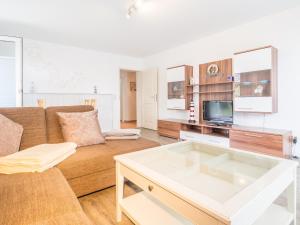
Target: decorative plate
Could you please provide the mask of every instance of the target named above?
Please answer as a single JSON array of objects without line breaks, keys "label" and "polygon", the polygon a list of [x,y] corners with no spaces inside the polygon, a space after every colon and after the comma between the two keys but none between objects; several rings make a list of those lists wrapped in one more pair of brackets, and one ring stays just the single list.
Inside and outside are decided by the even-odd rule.
[{"label": "decorative plate", "polygon": [[216,76],[218,74],[219,70],[219,69],[218,65],[214,64],[211,64],[207,69],[207,74],[210,76]]}]

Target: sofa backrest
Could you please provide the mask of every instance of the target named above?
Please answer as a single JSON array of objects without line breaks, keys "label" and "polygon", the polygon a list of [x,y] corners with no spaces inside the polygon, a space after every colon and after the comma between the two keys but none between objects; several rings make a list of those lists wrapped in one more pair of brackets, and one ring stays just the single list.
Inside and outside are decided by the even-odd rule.
[{"label": "sofa backrest", "polygon": [[46,119],[47,139],[48,143],[59,143],[64,141],[62,132],[58,117],[57,112],[81,112],[92,111],[94,108],[92,106],[86,105],[81,105],[79,106],[66,106],[50,107],[46,108]]},{"label": "sofa backrest", "polygon": [[1,114],[19,124],[22,125],[24,130],[23,133],[20,146],[20,150],[21,150],[37,145],[47,143],[46,128],[45,115],[45,111],[43,108],[35,107],[16,107],[12,108],[0,108],[0,114]]}]

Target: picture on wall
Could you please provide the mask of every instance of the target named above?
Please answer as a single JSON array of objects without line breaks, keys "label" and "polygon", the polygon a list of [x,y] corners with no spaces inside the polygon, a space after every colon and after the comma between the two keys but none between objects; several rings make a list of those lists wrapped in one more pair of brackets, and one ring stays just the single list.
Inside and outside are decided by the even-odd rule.
[{"label": "picture on wall", "polygon": [[130,82],[130,90],[131,92],[136,91],[136,82]]},{"label": "picture on wall", "polygon": [[168,99],[182,99],[186,98],[184,96],[184,88],[185,82],[183,81],[176,81],[174,82],[168,82]]}]

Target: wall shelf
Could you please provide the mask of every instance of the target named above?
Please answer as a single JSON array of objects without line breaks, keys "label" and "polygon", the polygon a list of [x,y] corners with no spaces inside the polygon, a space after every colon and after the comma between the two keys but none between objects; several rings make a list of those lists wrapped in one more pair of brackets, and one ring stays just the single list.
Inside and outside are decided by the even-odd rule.
[{"label": "wall shelf", "polygon": [[200,86],[200,84],[195,84],[191,85],[186,85],[186,87],[191,87]]},{"label": "wall shelf", "polygon": [[187,95],[200,94],[200,92],[194,92],[192,93],[187,93]]},{"label": "wall shelf", "polygon": [[199,94],[208,94],[223,93],[233,93],[233,90],[226,90],[222,91],[211,91],[199,92]]},{"label": "wall shelf", "polygon": [[220,82],[208,83],[204,83],[198,85],[200,86],[215,85],[227,84],[231,84],[234,82],[230,81],[225,81],[227,82]]}]

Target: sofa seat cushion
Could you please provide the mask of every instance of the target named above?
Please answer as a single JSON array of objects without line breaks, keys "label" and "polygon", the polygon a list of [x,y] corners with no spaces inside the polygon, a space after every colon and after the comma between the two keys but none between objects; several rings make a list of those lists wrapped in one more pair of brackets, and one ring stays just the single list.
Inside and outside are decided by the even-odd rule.
[{"label": "sofa seat cushion", "polygon": [[59,225],[70,224],[78,225],[85,224],[91,224],[89,220],[84,213],[76,197],[65,179],[61,173],[57,168],[54,168],[42,173],[24,173],[9,175],[0,175],[0,207],[1,209],[0,224],[19,225],[44,225],[61,224]]},{"label": "sofa seat cushion", "polygon": [[68,179],[76,178],[82,176],[88,175],[97,172],[115,167],[115,162],[113,158],[116,155],[123,154],[131,152],[145,149],[153,147],[159,146],[159,143],[147,139],[141,138],[136,140],[112,140],[108,141],[104,144],[81,147],[77,149],[77,152],[65,160],[57,166],[62,172],[64,176]]}]

